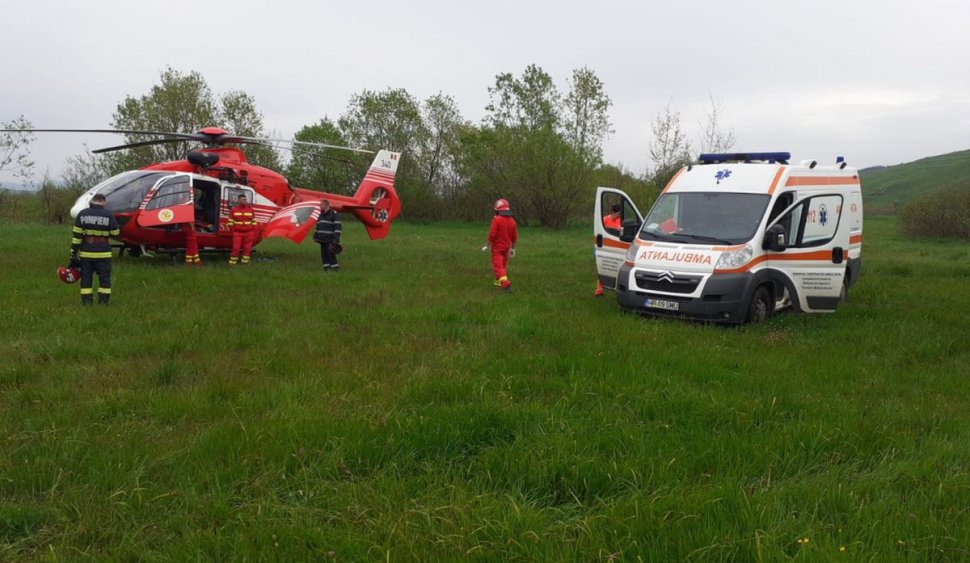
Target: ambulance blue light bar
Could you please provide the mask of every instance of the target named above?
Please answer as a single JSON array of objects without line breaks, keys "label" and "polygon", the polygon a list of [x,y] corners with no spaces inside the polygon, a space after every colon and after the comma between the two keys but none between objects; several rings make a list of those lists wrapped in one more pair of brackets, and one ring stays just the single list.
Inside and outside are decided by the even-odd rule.
[{"label": "ambulance blue light bar", "polygon": [[706,164],[730,162],[741,162],[764,161],[772,163],[788,164],[791,157],[790,152],[758,152],[756,153],[709,153],[699,155],[699,163]]}]

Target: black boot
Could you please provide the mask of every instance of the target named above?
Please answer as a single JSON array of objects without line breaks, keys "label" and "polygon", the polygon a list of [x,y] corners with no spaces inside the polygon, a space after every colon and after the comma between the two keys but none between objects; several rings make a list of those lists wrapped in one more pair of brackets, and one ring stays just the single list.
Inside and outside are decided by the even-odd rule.
[{"label": "black boot", "polygon": [[110,298],[110,294],[100,294],[99,292],[98,297],[98,304],[101,305],[109,305]]},{"label": "black boot", "polygon": [[93,295],[81,295],[80,297],[80,301],[82,305],[92,305],[93,303]]}]

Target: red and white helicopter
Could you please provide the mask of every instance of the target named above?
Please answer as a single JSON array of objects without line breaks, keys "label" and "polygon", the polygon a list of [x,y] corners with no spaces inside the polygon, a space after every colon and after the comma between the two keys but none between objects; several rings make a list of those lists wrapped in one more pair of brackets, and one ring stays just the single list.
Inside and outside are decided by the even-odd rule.
[{"label": "red and white helicopter", "polygon": [[299,244],[315,226],[320,200],[326,198],[335,211],[348,213],[362,221],[371,240],[387,237],[391,222],[399,215],[402,206],[393,186],[401,153],[384,150],[378,152],[352,197],[291,186],[285,177],[275,171],[249,163],[241,149],[225,145],[286,143],[329,149],[341,149],[373,154],[369,151],[308,142],[264,139],[236,136],[216,127],[207,127],[196,133],[166,133],[153,131],[52,129],[17,130],[23,132],[114,133],[157,136],[161,138],[91,151],[97,153],[162,143],[198,141],[205,147],[190,152],[185,160],[156,163],[111,177],[82,194],[71,209],[72,218],[85,208],[96,193],[106,197],[105,208],[114,213],[121,227],[120,238],[124,248],[136,256],[150,251],[176,252],[185,248],[185,235],[179,227],[186,222],[195,226],[200,249],[229,249],[233,243],[227,224],[229,212],[239,195],[246,195],[254,208],[258,227],[255,243],[269,237],[285,237]]}]

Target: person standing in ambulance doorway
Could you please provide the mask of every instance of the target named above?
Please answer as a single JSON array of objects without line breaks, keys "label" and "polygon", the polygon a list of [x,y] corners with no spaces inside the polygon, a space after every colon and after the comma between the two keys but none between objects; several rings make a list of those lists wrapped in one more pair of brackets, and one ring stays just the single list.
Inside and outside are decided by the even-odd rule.
[{"label": "person standing in ambulance doorway", "polygon": [[79,212],[75,221],[72,238],[70,267],[79,268],[81,272],[80,289],[80,300],[82,305],[91,305],[93,301],[93,278],[96,273],[98,277],[98,304],[108,305],[111,297],[111,262],[112,256],[109,237],[117,237],[120,233],[119,224],[112,213],[104,209],[105,197],[99,193],[92,197],[89,208]]},{"label": "person standing in ambulance doorway", "polygon": [[510,208],[509,202],[502,197],[496,201],[494,205],[495,214],[490,227],[487,244],[482,248],[483,252],[491,248],[492,264],[495,280],[494,285],[498,287],[505,292],[511,292],[512,286],[508,276],[507,269],[509,258],[515,256],[515,247],[517,240],[517,225]]},{"label": "person standing in ambulance doorway", "polygon": [[320,246],[322,264],[325,272],[331,272],[335,273],[339,271],[337,256],[341,250],[340,244],[341,228],[341,222],[338,213],[332,209],[328,200],[322,199],[320,203],[320,213],[316,223],[313,238]]},{"label": "person standing in ambulance doorway", "polygon": [[229,262],[229,266],[235,266],[239,260],[240,250],[242,251],[241,263],[245,265],[250,263],[250,256],[256,232],[256,224],[254,208],[248,204],[247,195],[240,194],[237,199],[238,203],[231,209],[227,224],[232,234],[233,243]]},{"label": "person standing in ambulance doorway", "polygon": [[[618,236],[622,228],[622,206],[619,204],[613,204],[611,208],[611,212],[602,219],[604,228],[609,229],[615,229]],[[600,281],[597,279],[597,286],[594,295],[601,298],[604,294],[604,289]]]}]

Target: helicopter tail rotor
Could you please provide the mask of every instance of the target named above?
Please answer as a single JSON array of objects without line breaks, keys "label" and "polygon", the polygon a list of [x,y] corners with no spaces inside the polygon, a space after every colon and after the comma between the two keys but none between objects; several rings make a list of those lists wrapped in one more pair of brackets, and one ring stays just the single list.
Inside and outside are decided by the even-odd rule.
[{"label": "helicopter tail rotor", "polygon": [[401,154],[381,149],[368,170],[353,197],[353,204],[344,206],[345,210],[349,211],[363,223],[371,240],[383,239],[387,236],[392,221],[400,214],[401,204],[394,187],[396,172]]}]

